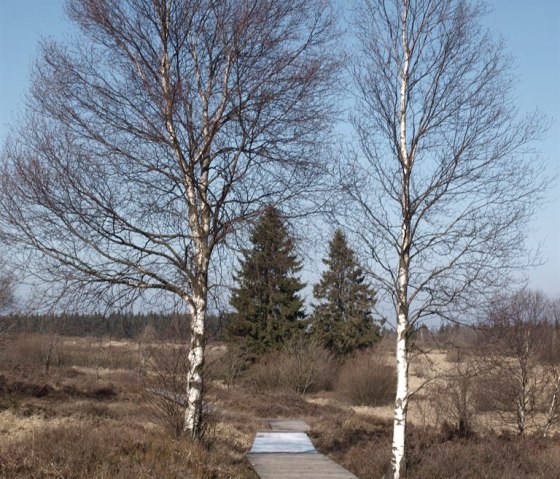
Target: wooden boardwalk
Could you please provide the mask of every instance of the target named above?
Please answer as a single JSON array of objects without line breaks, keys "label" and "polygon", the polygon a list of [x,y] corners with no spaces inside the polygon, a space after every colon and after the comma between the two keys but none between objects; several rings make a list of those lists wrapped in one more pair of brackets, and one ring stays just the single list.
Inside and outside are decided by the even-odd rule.
[{"label": "wooden boardwalk", "polygon": [[310,427],[302,421],[287,419],[270,419],[271,431],[265,431],[257,433],[253,446],[248,455],[248,459],[261,479],[358,479],[354,475],[327,457],[317,452],[306,433]]}]

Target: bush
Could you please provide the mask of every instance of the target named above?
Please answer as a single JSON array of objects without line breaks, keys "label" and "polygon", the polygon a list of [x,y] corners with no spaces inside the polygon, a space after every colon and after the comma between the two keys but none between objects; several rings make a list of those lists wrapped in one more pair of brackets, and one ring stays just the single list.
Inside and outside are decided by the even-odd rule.
[{"label": "bush", "polygon": [[488,375],[482,375],[476,379],[474,385],[474,398],[476,411],[479,413],[483,413],[494,412],[502,409],[502,405],[500,404],[499,397],[503,396],[503,392],[498,392],[504,388],[503,382],[498,381],[499,378],[493,378]]},{"label": "bush", "polygon": [[475,420],[477,412],[476,406],[478,385],[477,381],[480,374],[480,369],[477,363],[471,360],[465,360],[464,362],[456,363],[449,369],[445,375],[427,385],[426,389],[429,402],[446,437],[459,437],[464,438],[474,436]]},{"label": "bush", "polygon": [[270,391],[274,391],[282,389],[283,383],[283,373],[280,365],[283,355],[279,352],[273,352],[262,357],[249,369],[248,374],[245,379],[248,384],[258,390]]},{"label": "bush", "polygon": [[145,347],[142,353],[142,365],[141,374],[144,386],[149,395],[147,401],[153,409],[156,415],[164,425],[178,437],[182,432],[184,424],[184,411],[185,393],[187,386],[186,379],[188,368],[188,348],[184,344],[168,344]]},{"label": "bush", "polygon": [[78,422],[40,429],[34,432],[33,439],[26,437],[9,441],[0,448],[0,478],[25,479],[33,478],[40,479],[54,478],[75,479],[107,479],[158,478],[177,479],[186,477],[204,479],[226,479],[251,477],[246,464],[230,456],[229,450],[217,447],[210,450],[192,442],[174,438],[156,429],[146,428],[139,424],[120,421],[116,427],[113,422],[97,416],[94,420],[83,419]]},{"label": "bush", "polygon": [[394,367],[387,365],[376,350],[369,350],[357,354],[351,358],[344,364],[340,370],[336,388],[339,395],[350,402],[355,405],[379,406],[389,404],[394,400],[396,392],[396,373]]},{"label": "bush", "polygon": [[430,377],[432,372],[433,364],[424,354],[419,354],[412,359],[411,357],[410,367],[413,374],[422,379]]},{"label": "bush", "polygon": [[284,349],[283,356],[284,361],[280,363],[284,370],[284,384],[288,390],[304,393],[330,389],[332,385],[333,371],[334,364],[332,355],[325,349],[321,346],[319,342],[313,339],[309,339],[303,336],[299,336],[289,342]]},{"label": "bush", "polygon": [[68,361],[61,347],[61,337],[54,335],[44,335],[32,333],[33,334],[20,335],[7,342],[3,352],[4,360],[9,363],[20,366],[36,369],[42,368],[45,373],[49,373],[51,368],[63,366]]},{"label": "bush", "polygon": [[534,438],[526,439],[490,434],[483,438],[449,440],[425,437],[411,431],[409,443],[409,454],[407,468],[408,477],[421,478],[442,478],[475,479],[482,477],[502,479],[557,478],[560,464],[560,455],[558,455],[558,443],[548,442]]},{"label": "bush", "polygon": [[[432,428],[419,428],[412,424],[407,427],[407,458],[405,466],[405,477],[417,479],[478,479],[482,477],[496,479],[512,479],[559,478],[560,462],[560,437],[546,440],[540,438],[497,435],[491,432],[482,436],[458,439],[453,429],[441,432]],[[392,425],[390,421],[366,415],[346,411],[338,414],[328,414],[312,422],[311,437],[319,452],[325,454],[360,478],[391,477],[391,443]]]},{"label": "bush", "polygon": [[332,355],[314,339],[301,335],[289,341],[282,350],[270,354],[261,358],[250,370],[248,380],[256,389],[273,390],[281,390],[290,392],[307,393],[330,389],[336,368]]},{"label": "bush", "polygon": [[249,356],[242,346],[234,342],[228,344],[225,352],[218,357],[213,362],[207,358],[209,367],[209,371],[212,376],[224,382],[228,389],[233,387],[250,365],[250,361]]}]

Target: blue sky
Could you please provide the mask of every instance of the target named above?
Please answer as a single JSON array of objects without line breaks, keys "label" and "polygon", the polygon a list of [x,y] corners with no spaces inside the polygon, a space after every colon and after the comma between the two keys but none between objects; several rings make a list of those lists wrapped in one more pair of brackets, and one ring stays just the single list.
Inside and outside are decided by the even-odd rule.
[{"label": "blue sky", "polygon": [[[560,174],[560,2],[556,0],[489,0],[489,4],[493,11],[487,18],[488,26],[503,36],[508,50],[514,57],[518,81],[516,101],[522,111],[532,111],[536,108],[548,116],[550,128],[537,148],[547,161],[547,175]],[[64,19],[63,0],[0,0],[0,144],[4,141],[10,126],[15,120],[24,103],[26,93],[29,87],[30,71],[40,38],[63,40],[70,35],[73,27]],[[531,246],[541,245],[541,255],[545,264],[534,269],[530,274],[530,285],[553,295],[560,295],[560,182],[547,193],[547,201],[536,213],[530,235]]]},{"label": "blue sky", "polygon": [[[517,94],[517,103],[521,111],[532,111],[537,109],[545,114],[549,120],[549,130],[537,147],[548,165],[547,174],[552,175],[560,173],[560,3],[556,0],[494,0],[488,2],[494,10],[488,19],[488,25],[502,35],[508,50],[514,57],[518,79]],[[530,275],[530,285],[553,295],[560,295],[560,181],[547,193],[547,201],[536,213],[529,238],[532,246],[541,245],[541,257],[546,263],[532,271]]]}]

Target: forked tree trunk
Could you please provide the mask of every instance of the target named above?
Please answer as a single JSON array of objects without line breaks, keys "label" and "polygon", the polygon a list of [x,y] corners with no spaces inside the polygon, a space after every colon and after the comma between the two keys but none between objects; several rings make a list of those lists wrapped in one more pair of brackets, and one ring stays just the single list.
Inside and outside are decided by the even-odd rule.
[{"label": "forked tree trunk", "polygon": [[207,307],[207,295],[206,286],[198,287],[193,296],[192,301],[194,306],[191,306],[192,313],[191,322],[191,331],[190,346],[188,356],[187,387],[187,404],[185,412],[184,431],[188,436],[197,441],[202,438],[203,430],[203,404],[204,370],[205,334],[205,319]]}]

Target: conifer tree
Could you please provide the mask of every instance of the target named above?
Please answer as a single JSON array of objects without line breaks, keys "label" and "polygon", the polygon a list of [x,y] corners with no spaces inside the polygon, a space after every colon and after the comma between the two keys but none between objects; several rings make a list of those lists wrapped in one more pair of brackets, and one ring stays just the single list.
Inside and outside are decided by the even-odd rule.
[{"label": "conifer tree", "polygon": [[366,347],[374,343],[379,336],[379,328],[373,321],[371,312],[376,302],[376,293],[366,281],[363,271],[356,259],[353,251],[348,245],[344,233],[340,230],[336,230],[330,243],[328,257],[322,261],[328,268],[323,274],[319,283],[314,286],[313,291],[314,296],[319,302],[315,307],[311,320],[311,326],[312,334],[319,339],[325,347],[338,354],[346,354],[358,349]]},{"label": "conifer tree", "polygon": [[233,290],[230,302],[235,310],[230,319],[228,330],[230,336],[241,339],[248,352],[257,355],[281,346],[298,330],[304,326],[303,300],[297,295],[304,285],[297,276],[302,266],[294,250],[294,241],[288,232],[280,213],[274,206],[268,206],[252,231],[251,238],[252,247],[242,251],[241,267],[235,278],[238,284]]}]

